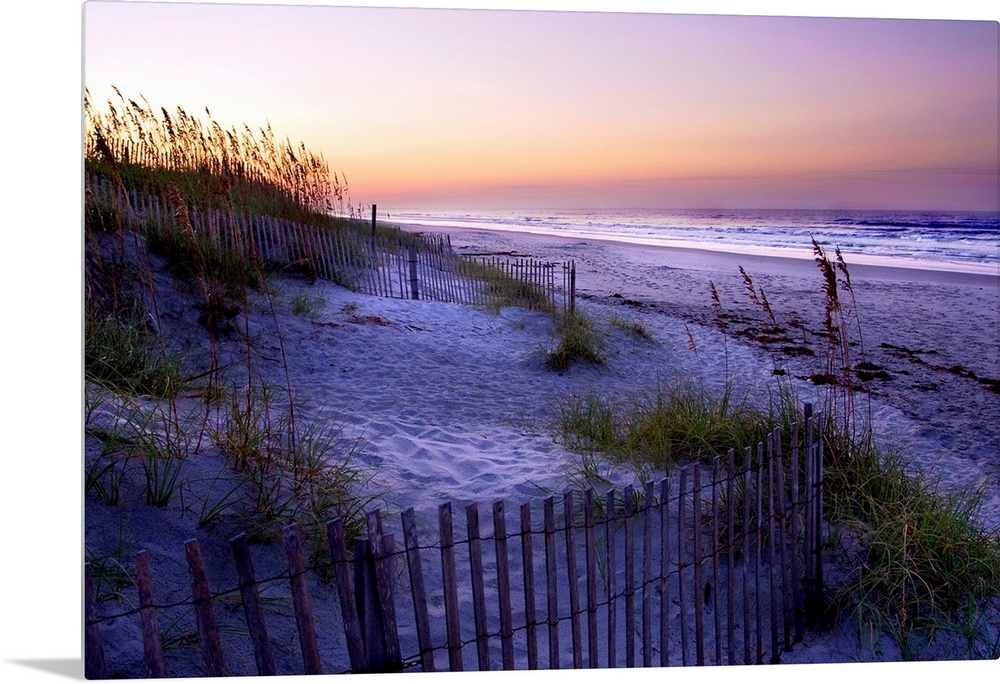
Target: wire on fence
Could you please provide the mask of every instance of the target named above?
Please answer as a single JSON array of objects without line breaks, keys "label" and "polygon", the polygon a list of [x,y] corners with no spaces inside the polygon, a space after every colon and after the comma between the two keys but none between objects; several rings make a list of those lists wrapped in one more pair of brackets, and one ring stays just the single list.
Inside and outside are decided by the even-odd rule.
[{"label": "wire on fence", "polygon": [[[537,667],[539,631],[548,632],[548,668],[561,666],[560,630],[569,622],[569,664],[619,666],[618,640],[624,638],[626,667],[635,665],[636,649],[642,652],[642,666],[652,666],[654,649],[660,651],[660,665],[669,664],[671,652],[679,652],[681,664],[715,662],[763,663],[765,649],[773,663],[802,636],[797,624],[822,598],[819,512],[818,445],[793,445],[785,460],[775,432],[769,448],[745,449],[745,461],[737,465],[732,451],[707,469],[694,464],[677,469],[659,482],[598,496],[593,491],[564,493],[561,508],[551,496],[542,501],[544,516],[532,520],[530,502],[521,506],[521,528],[507,532],[503,501],[494,504],[493,524],[482,531],[475,503],[466,508],[467,533],[455,538],[450,503],[439,508],[436,543],[420,543],[420,530],[434,532],[429,520],[420,526],[412,508],[402,513],[403,543],[395,544],[392,520],[376,510],[368,514],[368,540],[356,540],[353,557],[347,554],[341,525],[339,537],[331,533],[331,563],[297,567],[289,550],[289,571],[250,583],[263,590],[285,580],[294,588],[300,636],[304,625],[309,649],[303,646],[307,671],[319,671],[320,657],[308,632],[312,613],[305,575],[334,578],[341,596],[340,614],[348,640],[368,658],[352,653],[351,671],[415,667],[435,669],[434,653],[447,651],[449,670],[464,669],[464,647],[476,648],[478,669]],[[247,583],[212,593],[204,579],[194,600],[159,603],[146,599],[142,607],[101,616],[87,610],[88,635],[106,620],[133,616],[145,609],[162,614],[177,608],[205,607],[246,590]],[[428,587],[432,598],[444,601],[445,628],[427,621]],[[535,595],[535,574],[546,577],[539,587],[545,598]],[[617,622],[619,603],[625,602],[625,624]],[[494,661],[491,649],[500,640],[501,662]],[[395,570],[407,564],[410,584]],[[205,617],[206,639],[217,628]],[[586,600],[578,594],[579,581],[586,581]],[[544,551],[539,563],[533,558],[536,544]],[[606,643],[606,659],[597,652],[597,643]],[[534,609],[539,599],[548,607],[536,615]],[[807,478],[799,483],[798,470],[804,466]],[[523,573],[510,572],[521,558]],[[703,619],[707,610],[714,611],[714,620]],[[294,526],[285,535],[294,538]]]}]

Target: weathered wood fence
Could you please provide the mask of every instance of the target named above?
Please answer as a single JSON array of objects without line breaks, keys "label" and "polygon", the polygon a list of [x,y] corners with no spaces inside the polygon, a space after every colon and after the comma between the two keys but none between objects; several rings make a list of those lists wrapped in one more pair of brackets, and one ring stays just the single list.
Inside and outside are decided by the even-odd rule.
[{"label": "weathered wood fence", "polygon": [[[376,510],[366,515],[367,537],[346,541],[344,520],[333,520],[326,525],[332,581],[322,581],[305,568],[299,528],[291,525],[283,530],[288,569],[277,579],[288,589],[282,603],[294,612],[300,653],[283,659],[297,672],[535,669],[774,663],[801,638],[808,621],[823,607],[823,461],[822,428],[807,407],[804,425],[792,425],[788,436],[776,429],[761,445],[671,470],[661,481],[604,493],[568,491],[561,496],[521,504],[513,521],[506,501],[497,501],[485,517],[474,502],[464,507],[465,524],[455,531],[453,503],[442,504],[431,521],[408,509],[397,520]],[[274,609],[266,615],[261,593],[275,582],[255,577],[245,536],[231,540],[236,576],[227,571],[228,591],[211,591],[197,541],[187,542],[186,555],[191,581],[191,598],[181,605],[194,611],[203,674],[273,674],[278,670],[266,624],[283,618]],[[178,605],[160,605],[144,550],[137,555],[138,613],[148,676],[172,674],[164,662],[159,626]],[[136,613],[102,617],[94,603],[88,568],[86,591],[86,662],[88,677],[106,677],[102,632],[108,619],[136,619]],[[244,617],[242,637],[220,627],[216,606],[226,606],[225,619],[235,621],[237,593]],[[316,616],[333,614],[337,624],[319,630]],[[332,606],[314,611],[312,595],[322,595]]]},{"label": "weathered wood fence", "polygon": [[[571,262],[556,263],[527,259],[503,259],[496,257],[461,257],[453,252],[449,238],[385,230],[369,236],[359,223],[359,230],[322,228],[275,217],[258,216],[217,209],[203,211],[191,207],[186,211],[193,231],[219,247],[258,261],[264,268],[293,269],[377,296],[438,301],[485,306],[506,302],[532,309],[551,308],[573,309],[575,296],[575,264]],[[119,186],[103,178],[87,176],[86,193],[93,198],[132,213],[140,229],[145,218],[154,216],[159,225],[169,225],[177,209],[162,197],[122,191]]]}]

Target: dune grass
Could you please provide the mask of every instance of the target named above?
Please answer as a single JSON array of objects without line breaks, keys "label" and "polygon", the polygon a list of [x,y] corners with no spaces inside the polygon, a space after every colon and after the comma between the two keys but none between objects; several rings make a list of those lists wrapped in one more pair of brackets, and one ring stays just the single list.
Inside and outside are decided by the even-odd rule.
[{"label": "dune grass", "polygon": [[[188,218],[193,206],[235,209],[352,230],[346,183],[330,172],[321,157],[276,140],[268,126],[256,136],[249,128],[224,130],[214,121],[206,125],[182,112],[157,114],[151,107],[126,100],[99,113],[88,100],[85,104],[87,139],[85,161],[88,171],[110,179],[122,189],[161,195],[174,211],[163,218],[146,213],[141,225],[127,199],[103,200],[88,193],[85,205],[85,368],[88,406],[87,439],[98,441],[100,448],[88,453],[85,469],[87,492],[109,506],[123,507],[137,485],[146,504],[159,507],[178,505],[197,513],[200,525],[226,524],[247,527],[259,541],[272,541],[281,525],[296,522],[312,531],[319,542],[326,519],[341,516],[350,536],[362,532],[364,508],[372,499],[358,493],[371,475],[355,464],[360,441],[345,438],[342,427],[300,416],[265,263],[219,246],[194,231]],[[159,325],[154,255],[164,259],[173,277],[186,284],[193,296],[189,302],[203,326],[210,367],[179,370],[190,362],[166,351],[170,346]],[[277,383],[260,375],[257,344],[245,331],[252,306],[273,319],[283,372]],[[213,445],[223,454],[230,472],[220,472],[207,487],[188,479],[189,456]],[[243,352],[242,373],[230,379],[233,364],[219,365],[218,349],[223,336]],[[307,316],[322,304],[304,297],[290,303],[292,310]],[[183,403],[176,400],[181,390],[189,390]],[[103,421],[90,423],[101,412]]]},{"label": "dune grass", "polygon": [[85,162],[90,170],[116,175],[125,186],[153,194],[164,194],[169,184],[174,183],[196,206],[226,206],[251,212],[307,220],[330,214],[360,217],[360,208],[351,206],[346,179],[331,170],[323,156],[313,153],[303,143],[293,144],[287,137],[283,140],[277,137],[268,123],[262,126],[234,125],[225,128],[213,119],[205,107],[206,122],[178,107],[171,111],[164,107],[155,107],[141,96],[137,100],[123,95],[112,85],[118,100],[109,100],[101,110],[91,100],[89,91],[85,93],[84,108],[86,132]]},{"label": "dune grass", "polygon": [[688,383],[671,387],[660,386],[646,393],[638,393],[629,401],[614,402],[603,399],[595,393],[565,401],[560,408],[560,422],[563,441],[576,451],[602,451],[616,462],[662,470],[689,460],[709,460],[735,446],[756,444],[764,439],[774,422],[774,417],[753,407],[746,398],[734,396],[735,388],[731,382],[718,396],[713,396]]},{"label": "dune grass", "polygon": [[462,276],[476,281],[481,284],[486,308],[496,312],[505,307],[518,307],[555,314],[555,306],[542,289],[535,284],[513,277],[502,269],[488,262],[475,259],[466,259],[459,262],[459,271]]},{"label": "dune grass", "polygon": [[180,357],[166,353],[145,327],[139,311],[133,309],[119,312],[86,311],[84,361],[85,375],[88,380],[113,389],[160,397],[171,396],[186,386],[180,370]]},{"label": "dune grass", "polygon": [[557,317],[555,329],[557,345],[546,354],[545,365],[551,370],[562,372],[567,370],[576,362],[581,361],[599,365],[604,363],[604,355],[605,343],[594,322],[578,309],[570,309]]},{"label": "dune grass", "polygon": [[[871,443],[845,444],[842,435],[827,434],[827,442],[833,445],[832,459],[825,473],[828,513],[837,536],[835,542],[850,572],[833,594],[832,609],[852,614],[859,622],[891,634],[907,658],[918,658],[936,631],[966,633],[971,657],[983,657],[979,648],[990,645],[983,633],[968,629],[974,624],[976,610],[982,601],[1000,595],[1000,530],[986,531],[979,527],[976,518],[984,492],[975,490],[942,493],[924,476],[908,472],[900,454],[875,448]],[[1000,657],[1000,650],[992,644],[992,658]]]},{"label": "dune grass", "polygon": [[[1000,644],[991,642],[975,611],[983,602],[1000,596],[1000,530],[984,530],[976,523],[983,491],[942,492],[925,476],[907,471],[904,456],[875,443],[872,436],[870,398],[864,390],[865,379],[856,372],[859,358],[864,363],[863,335],[848,267],[839,249],[831,260],[817,243],[814,247],[826,303],[824,314],[825,353],[820,358],[829,377],[823,411],[826,508],[832,534],[826,545],[837,554],[848,573],[831,589],[829,607],[832,617],[851,615],[861,623],[892,636],[907,658],[918,658],[937,632],[957,633],[967,641],[970,657],[1000,657]],[[800,420],[798,402],[787,380],[765,406],[751,404],[730,378],[722,392],[714,396],[699,385],[681,382],[675,387],[655,387],[626,402],[611,402],[594,393],[564,401],[558,410],[561,440],[581,455],[581,478],[601,485],[600,457],[644,473],[694,459],[707,461],[730,450],[758,444],[773,427],[782,426],[787,437],[791,421]],[[770,325],[780,325],[762,289],[741,269],[746,288]],[[713,303],[722,331],[726,331],[717,292],[712,284]]]},{"label": "dune grass", "polygon": [[654,342],[655,338],[648,328],[640,323],[618,315],[613,313],[609,322],[611,326],[631,333],[639,338],[650,342]]}]

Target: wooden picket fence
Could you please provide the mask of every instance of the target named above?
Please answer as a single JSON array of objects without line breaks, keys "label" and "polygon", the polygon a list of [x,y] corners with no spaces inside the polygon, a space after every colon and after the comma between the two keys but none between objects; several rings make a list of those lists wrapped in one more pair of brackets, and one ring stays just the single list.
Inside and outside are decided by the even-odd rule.
[{"label": "wooden picket fence", "polygon": [[[186,209],[193,231],[217,246],[256,260],[264,267],[274,269],[293,269],[376,296],[427,300],[489,306],[502,300],[531,309],[573,309],[575,297],[575,262],[554,263],[528,259],[503,259],[496,257],[463,257],[455,254],[447,237],[377,230],[373,220],[371,235],[359,221],[356,230],[322,228],[276,217],[257,216],[217,209],[209,210]],[[139,228],[146,217],[155,217],[160,225],[168,225],[177,208],[161,197],[124,190],[106,179],[88,175],[85,193],[133,215]]]},{"label": "wooden picket fence", "polygon": [[[301,653],[284,656],[283,667],[296,673],[577,668],[774,663],[801,638],[809,620],[823,608],[823,460],[822,427],[807,404],[804,426],[794,424],[787,439],[779,428],[755,447],[671,470],[661,481],[604,493],[570,491],[543,499],[538,520],[538,501],[520,504],[517,531],[508,530],[508,501],[494,502],[491,516],[481,520],[477,503],[466,504],[464,533],[455,531],[452,502],[440,505],[435,525],[410,509],[396,519],[375,509],[366,515],[367,536],[348,541],[340,518],[325,525],[331,561],[323,580],[304,564],[300,529],[293,525],[283,529],[288,568],[277,579],[288,587]],[[153,678],[172,674],[164,659],[160,624],[183,608],[193,612],[204,675],[275,674],[279,669],[266,624],[283,618],[275,608],[268,615],[261,594],[276,581],[256,579],[245,536],[231,540],[236,576],[226,571],[229,590],[211,591],[197,540],[188,541],[185,551],[191,579],[190,600],[160,604],[145,550],[136,555],[137,611],[107,617],[98,613],[88,565],[86,569],[86,667],[89,678],[107,677],[102,634],[108,621],[138,618],[145,650],[144,672]],[[315,594],[335,604],[321,614],[336,613],[337,635],[316,626]],[[243,625],[223,631],[215,606],[241,604]],[[228,609],[226,620],[237,620],[235,608]]]}]

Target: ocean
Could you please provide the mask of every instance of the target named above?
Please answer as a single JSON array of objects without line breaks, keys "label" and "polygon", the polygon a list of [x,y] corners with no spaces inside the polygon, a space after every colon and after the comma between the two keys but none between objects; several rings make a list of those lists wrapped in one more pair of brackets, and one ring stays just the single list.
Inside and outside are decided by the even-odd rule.
[{"label": "ocean", "polygon": [[610,239],[643,244],[688,247],[744,253],[812,258],[814,238],[832,257],[835,246],[841,249],[848,261],[985,274],[1000,276],[1000,212],[930,212],[803,210],[640,210],[556,210],[449,212],[399,211],[385,217],[391,222],[428,226],[447,226],[537,233],[585,239]]}]

